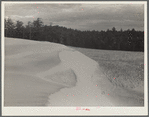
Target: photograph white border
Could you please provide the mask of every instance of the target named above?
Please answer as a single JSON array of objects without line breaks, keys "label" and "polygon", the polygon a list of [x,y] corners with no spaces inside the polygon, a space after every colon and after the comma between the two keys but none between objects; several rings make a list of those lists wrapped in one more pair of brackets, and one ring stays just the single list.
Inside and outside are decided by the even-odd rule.
[{"label": "photograph white border", "polygon": [[[50,2],[44,1],[40,2],[38,1],[30,2],[32,1],[27,2],[17,1],[18,2],[10,1],[2,1],[1,4],[1,33],[1,50],[2,56],[1,60],[2,67],[1,71],[2,95],[1,102],[2,100],[2,116],[19,116],[23,115],[30,116],[36,116],[61,115],[95,115],[93,116],[98,115],[148,115],[148,73],[147,74],[148,69],[147,64],[148,66],[147,59],[147,48],[148,44],[147,39],[147,1],[127,1],[129,2],[121,1],[112,1],[114,2],[108,1],[98,1],[94,1],[90,2],[86,1],[85,2],[81,1],[77,2],[67,1],[48,1]],[[89,108],[90,110],[91,111],[77,110],[76,111],[76,107],[4,107],[4,63],[5,53],[4,48],[5,50],[4,33],[4,9],[4,4],[7,3],[23,4],[27,3],[32,4],[36,3],[36,4],[40,3],[44,4],[51,3],[71,3],[75,4],[79,3],[86,4],[132,4],[144,4],[144,30],[145,34],[144,39],[144,65],[145,63],[144,70],[144,107],[99,107],[101,108],[95,107],[83,107],[85,108]]]}]

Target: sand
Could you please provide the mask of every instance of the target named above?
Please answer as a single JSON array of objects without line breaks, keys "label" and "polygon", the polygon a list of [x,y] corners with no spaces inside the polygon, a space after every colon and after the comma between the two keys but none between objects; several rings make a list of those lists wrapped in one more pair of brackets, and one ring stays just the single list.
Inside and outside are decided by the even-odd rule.
[{"label": "sand", "polygon": [[[108,79],[103,73],[100,66],[99,67],[98,63],[79,52],[77,51],[71,52],[73,51],[64,51],[60,53],[60,58],[61,60],[64,64],[64,66],[71,68],[74,72],[76,74],[77,80],[76,86],[69,88],[64,88],[60,90],[60,91],[50,95],[49,98],[49,106],[98,106],[111,107],[120,106],[128,106],[130,107],[135,106],[135,107],[144,105],[144,98],[143,94],[134,91],[129,89],[130,90],[115,85],[111,83]],[[70,57],[68,59],[67,55],[68,56]]]},{"label": "sand", "polygon": [[5,60],[4,97],[4,106],[144,106],[144,99],[143,94],[122,88],[118,86],[113,85],[105,75],[103,74],[102,69],[97,62],[93,60],[79,52],[71,49],[63,45],[45,42],[41,42],[17,39],[9,38],[5,39],[6,43]]},{"label": "sand", "polygon": [[59,90],[65,86],[55,84],[53,83],[48,82],[33,76],[20,74],[16,73],[7,73],[7,75],[5,75],[5,88],[4,93],[5,91],[4,98],[4,106],[39,106],[45,106],[48,101],[48,96],[53,93]]},{"label": "sand", "polygon": [[[45,106],[48,100],[48,96],[53,93],[56,92],[62,88],[67,87],[63,84],[48,81],[40,78],[41,77],[36,76],[36,74],[44,72],[48,70],[61,63],[60,59],[59,58],[59,51],[65,48],[61,45],[60,47],[58,44],[47,43],[49,44],[43,42],[31,41],[20,39],[6,38],[5,41],[5,65],[4,86],[4,106]],[[64,74],[66,75],[70,74],[70,70],[69,73]]]}]

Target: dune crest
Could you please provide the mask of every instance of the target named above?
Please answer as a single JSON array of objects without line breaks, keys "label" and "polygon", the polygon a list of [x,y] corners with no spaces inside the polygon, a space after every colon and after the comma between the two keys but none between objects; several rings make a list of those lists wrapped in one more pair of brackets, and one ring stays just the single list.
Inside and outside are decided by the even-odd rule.
[{"label": "dune crest", "polygon": [[60,91],[49,96],[49,106],[89,106],[99,106],[97,105],[104,106],[110,106],[114,105],[104,94],[103,96],[103,91],[101,90],[97,87],[95,81],[98,79],[94,79],[93,75],[94,77],[95,72],[98,68],[98,63],[91,59],[87,57],[81,53],[77,51],[63,51],[59,53],[59,56],[61,60],[64,65],[65,66],[72,69],[76,75],[77,79],[77,82],[75,87],[69,88],[64,88],[60,90]]}]

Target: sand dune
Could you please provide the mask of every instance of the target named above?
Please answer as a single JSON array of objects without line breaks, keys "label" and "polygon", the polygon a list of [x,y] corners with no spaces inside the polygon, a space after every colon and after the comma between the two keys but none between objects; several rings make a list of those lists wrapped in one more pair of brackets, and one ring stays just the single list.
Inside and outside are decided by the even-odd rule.
[{"label": "sand dune", "polygon": [[60,44],[56,44],[48,42],[41,42],[17,39],[7,38],[5,40],[6,45],[5,58],[5,62],[4,95],[4,105],[7,106],[69,106],[144,106],[144,99],[142,95],[136,92],[122,88],[116,86],[111,83],[101,71],[101,69],[97,62],[93,60],[79,52]]},{"label": "sand dune", "polygon": [[[40,78],[37,74],[42,73],[60,64],[61,62],[59,58],[59,51],[64,50],[62,49],[66,47],[65,46],[57,44],[43,42],[31,41],[20,39],[6,38],[5,41],[5,49],[6,47],[5,54],[5,63],[4,94],[4,106],[45,106],[48,101],[48,96],[52,93],[57,92],[60,88],[65,87],[71,86],[66,84],[64,84],[54,81],[52,81]],[[64,75],[62,76],[67,76],[71,75],[74,79],[75,75],[70,71],[66,71]],[[75,81],[73,84],[74,85]]]}]

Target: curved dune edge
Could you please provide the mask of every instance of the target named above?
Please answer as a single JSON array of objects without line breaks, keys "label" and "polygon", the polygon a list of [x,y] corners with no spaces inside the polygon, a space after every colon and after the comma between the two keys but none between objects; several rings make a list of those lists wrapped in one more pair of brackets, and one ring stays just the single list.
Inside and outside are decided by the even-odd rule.
[{"label": "curved dune edge", "polygon": [[[63,73],[61,72],[57,74],[60,76],[71,76],[73,80],[68,82],[70,83],[68,84],[66,83],[53,81],[39,76],[39,74],[43,74],[46,76],[45,72],[61,64],[61,60],[59,58],[59,52],[65,49],[67,49],[67,47],[60,44],[33,41],[29,40],[10,38],[6,38],[5,41],[5,64],[4,85],[4,106],[45,106],[48,100],[48,96],[52,93],[56,92],[62,88],[63,87],[69,87],[74,85],[76,81],[76,79],[75,75],[72,70],[68,69]],[[67,82],[68,78],[63,80]]]},{"label": "curved dune edge", "polygon": [[143,97],[134,92],[114,86],[113,85],[105,76],[101,71],[99,66],[98,63],[87,57],[81,53],[76,51],[63,51],[59,53],[60,58],[63,63],[63,65],[67,67],[72,69],[76,75],[77,79],[77,82],[75,87],[69,88],[64,88],[57,92],[49,96],[49,104],[46,105],[49,106],[142,106],[144,105],[144,101]]}]

